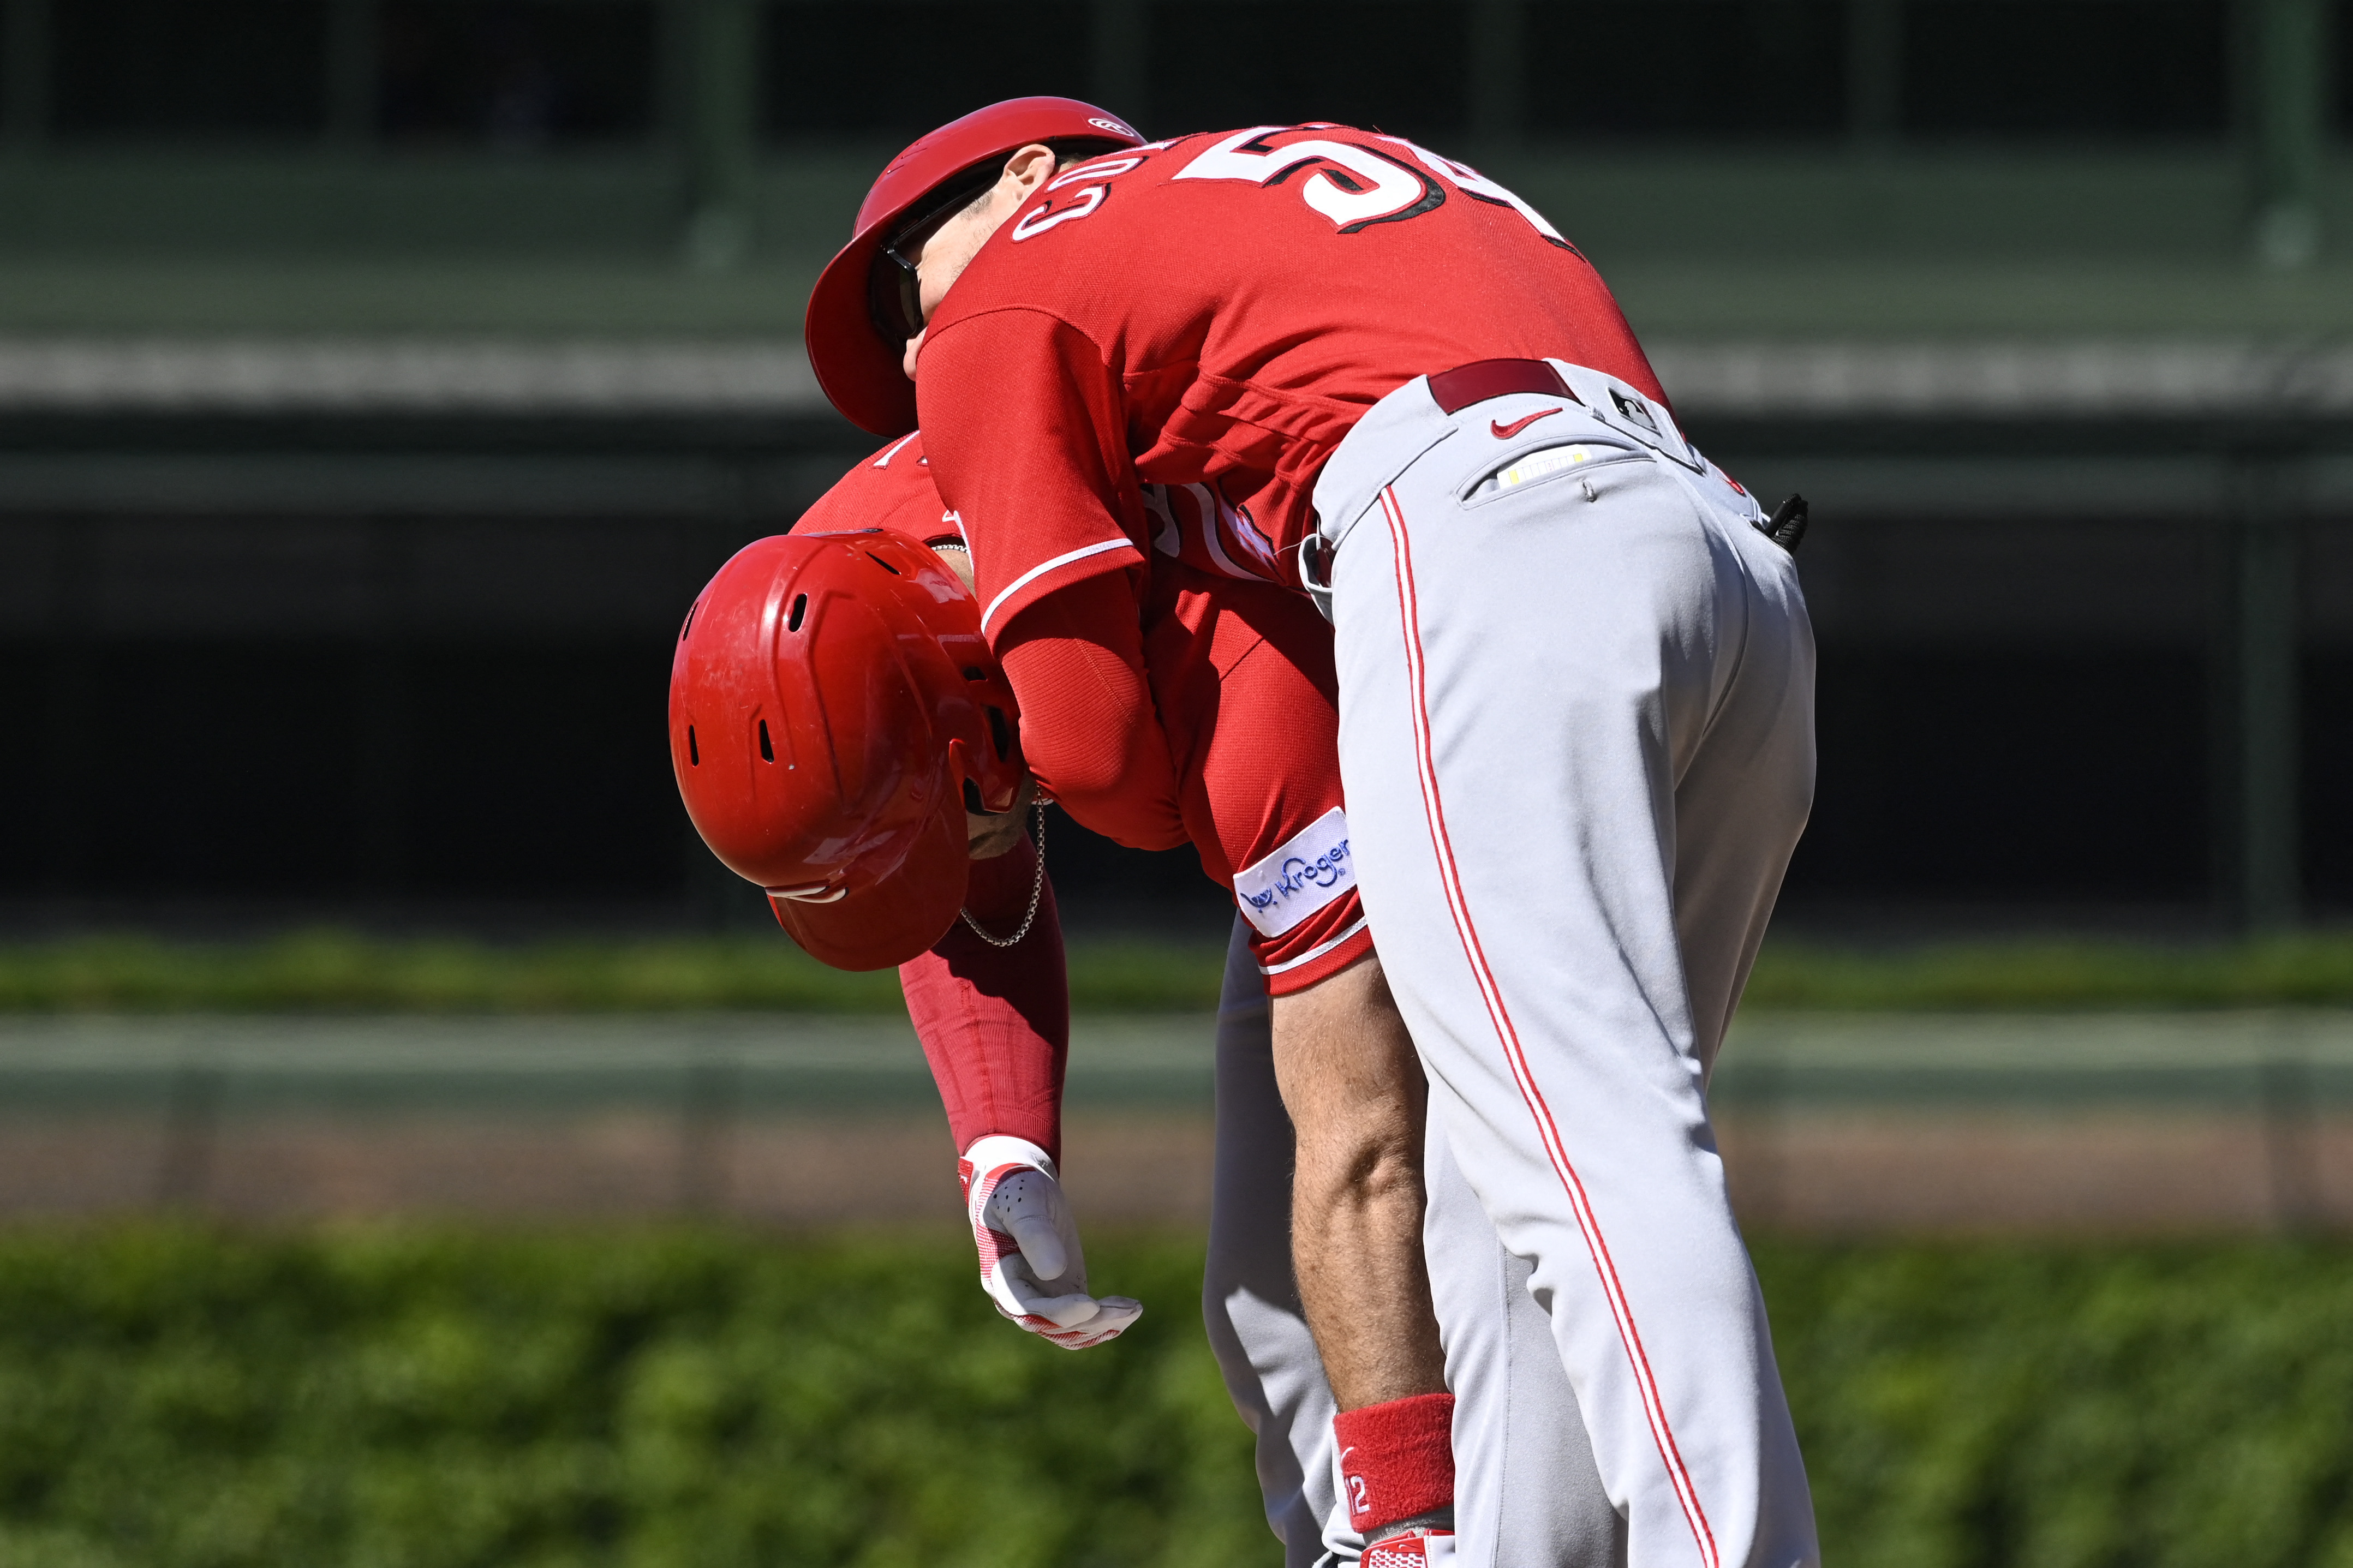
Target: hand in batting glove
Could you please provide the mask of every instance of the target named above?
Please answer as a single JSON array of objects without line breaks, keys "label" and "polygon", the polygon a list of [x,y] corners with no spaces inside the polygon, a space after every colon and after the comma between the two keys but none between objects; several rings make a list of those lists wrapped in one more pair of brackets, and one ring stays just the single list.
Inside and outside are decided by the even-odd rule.
[{"label": "hand in batting glove", "polygon": [[976,1141],[959,1162],[967,1211],[978,1253],[982,1282],[1002,1315],[1022,1327],[1070,1350],[1084,1349],[1114,1338],[1137,1320],[1143,1306],[1130,1298],[1089,1295],[1079,1235],[1050,1155],[1024,1139],[993,1134]]}]

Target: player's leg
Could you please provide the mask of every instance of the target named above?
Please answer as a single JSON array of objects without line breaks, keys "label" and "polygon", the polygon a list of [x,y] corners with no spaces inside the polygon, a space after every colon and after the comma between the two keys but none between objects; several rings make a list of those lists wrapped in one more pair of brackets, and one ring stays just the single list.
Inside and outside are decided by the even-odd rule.
[{"label": "player's leg", "polygon": [[1256,1468],[1270,1525],[1284,1544],[1286,1568],[1356,1562],[1361,1547],[1339,1503],[1331,1427],[1336,1409],[1298,1295],[1293,1268],[1290,1211],[1294,1133],[1276,1088],[1265,986],[1238,918],[1228,954],[1218,1021],[1216,1071],[1216,1162],[1203,1306],[1208,1336],[1234,1405],[1256,1436]]},{"label": "player's leg", "polygon": [[[1748,530],[1733,530],[1726,540],[1746,559],[1749,633],[1736,673],[1675,783],[1674,911],[1691,1009],[1693,1049],[1704,1074],[1712,1074],[1725,1034],[1762,941],[1784,875],[1810,809],[1814,779],[1813,639],[1792,564],[1784,550]],[[1785,1477],[1778,1488],[1767,1484],[1759,1538],[1811,1542],[1811,1510],[1781,1384],[1777,1375],[1759,1384],[1761,1427],[1784,1450],[1767,1454],[1767,1468]]]},{"label": "player's leg", "polygon": [[1563,437],[1594,428],[1569,400],[1512,395],[1465,411],[1451,440],[1434,414],[1428,429],[1371,430],[1410,463],[1344,539],[1333,571],[1342,695],[1342,763],[1366,908],[1464,1174],[1512,1252],[1528,1258],[1610,1495],[1626,1515],[1632,1563],[1785,1564],[1814,1559],[1810,1510],[1755,1282],[1731,1215],[1704,1101],[1700,1059],[1673,910],[1677,784],[1740,683],[1750,646],[1795,639],[1732,530],[1747,527],[1729,507],[1712,510],[1658,458],[1603,440],[1548,480],[1476,494],[1482,466],[1530,415],[1552,410]]},{"label": "player's leg", "polygon": [[1431,1119],[1424,1162],[1429,1206],[1425,1246],[1455,1405],[1457,1562],[1462,1568],[1610,1568],[1624,1562],[1624,1527],[1600,1482],[1579,1411],[1551,1337],[1550,1320],[1527,1290],[1531,1265],[1504,1249],[1455,1161],[1441,1121]]},{"label": "player's leg", "polygon": [[1750,557],[1748,579],[1762,601],[1757,619],[1774,626],[1781,635],[1751,637],[1738,675],[1675,784],[1675,912],[1692,1009],[1694,1046],[1705,1072],[1713,1072],[1718,1050],[1763,939],[1786,868],[1810,814],[1814,781],[1812,692],[1814,653],[1810,627],[1791,563],[1780,547],[1759,536],[1733,533],[1731,544]]},{"label": "player's leg", "polygon": [[[1362,1547],[1340,1507],[1331,1420],[1335,1406],[1296,1293],[1290,1248],[1291,1123],[1276,1091],[1264,987],[1239,922],[1228,956],[1219,1018],[1217,1072],[1217,1173],[1203,1316],[1232,1399],[1257,1437],[1257,1468],[1269,1518],[1293,1568],[1355,1563]],[[1528,1264],[1505,1252],[1434,1124],[1427,1158],[1430,1276],[1456,1405],[1458,1562],[1464,1568],[1606,1568],[1623,1560],[1623,1525],[1604,1492],[1544,1313],[1527,1291]]]}]

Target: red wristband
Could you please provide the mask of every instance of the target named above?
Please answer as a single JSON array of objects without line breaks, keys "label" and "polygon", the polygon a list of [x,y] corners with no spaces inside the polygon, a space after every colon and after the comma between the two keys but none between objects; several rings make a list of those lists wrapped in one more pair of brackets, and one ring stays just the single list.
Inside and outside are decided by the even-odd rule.
[{"label": "red wristband", "polygon": [[1351,1527],[1366,1536],[1388,1524],[1449,1507],[1453,1503],[1454,1463],[1450,1435],[1455,1396],[1444,1393],[1409,1396],[1336,1415],[1334,1424]]}]

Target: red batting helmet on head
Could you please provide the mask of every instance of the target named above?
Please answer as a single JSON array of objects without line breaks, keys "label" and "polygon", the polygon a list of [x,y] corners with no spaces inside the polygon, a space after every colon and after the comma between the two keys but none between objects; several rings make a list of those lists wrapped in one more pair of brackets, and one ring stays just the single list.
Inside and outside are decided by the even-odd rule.
[{"label": "red batting helmet on head", "polygon": [[764,538],[740,551],[707,585],[690,612],[674,656],[668,722],[675,773],[691,820],[726,866],[766,890],[781,925],[808,952],[836,968],[865,970],[901,964],[933,946],[956,921],[968,885],[966,799],[991,812],[1011,809],[1022,780],[1013,695],[979,631],[977,605],[964,584],[916,540],[882,529]]},{"label": "red batting helmet on head", "polygon": [[805,321],[805,345],[820,384],[836,407],[854,423],[881,437],[902,435],[916,426],[915,395],[902,368],[902,344],[886,341],[870,315],[869,279],[882,247],[906,220],[922,218],[927,201],[971,180],[984,184],[993,166],[1028,144],[1136,146],[1144,140],[1120,118],[1081,101],[1053,96],[1005,100],[963,117],[923,137],[894,158],[874,183],[856,216],[851,240],[826,268],[812,292]]}]

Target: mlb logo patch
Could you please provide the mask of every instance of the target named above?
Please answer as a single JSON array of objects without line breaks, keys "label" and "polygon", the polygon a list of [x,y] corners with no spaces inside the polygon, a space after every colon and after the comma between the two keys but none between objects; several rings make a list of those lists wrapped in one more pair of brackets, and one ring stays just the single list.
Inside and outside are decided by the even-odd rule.
[{"label": "mlb logo patch", "polygon": [[1611,387],[1610,395],[1620,415],[1630,422],[1635,423],[1655,435],[1660,434],[1657,422],[1645,403],[1639,399],[1630,398]]}]

